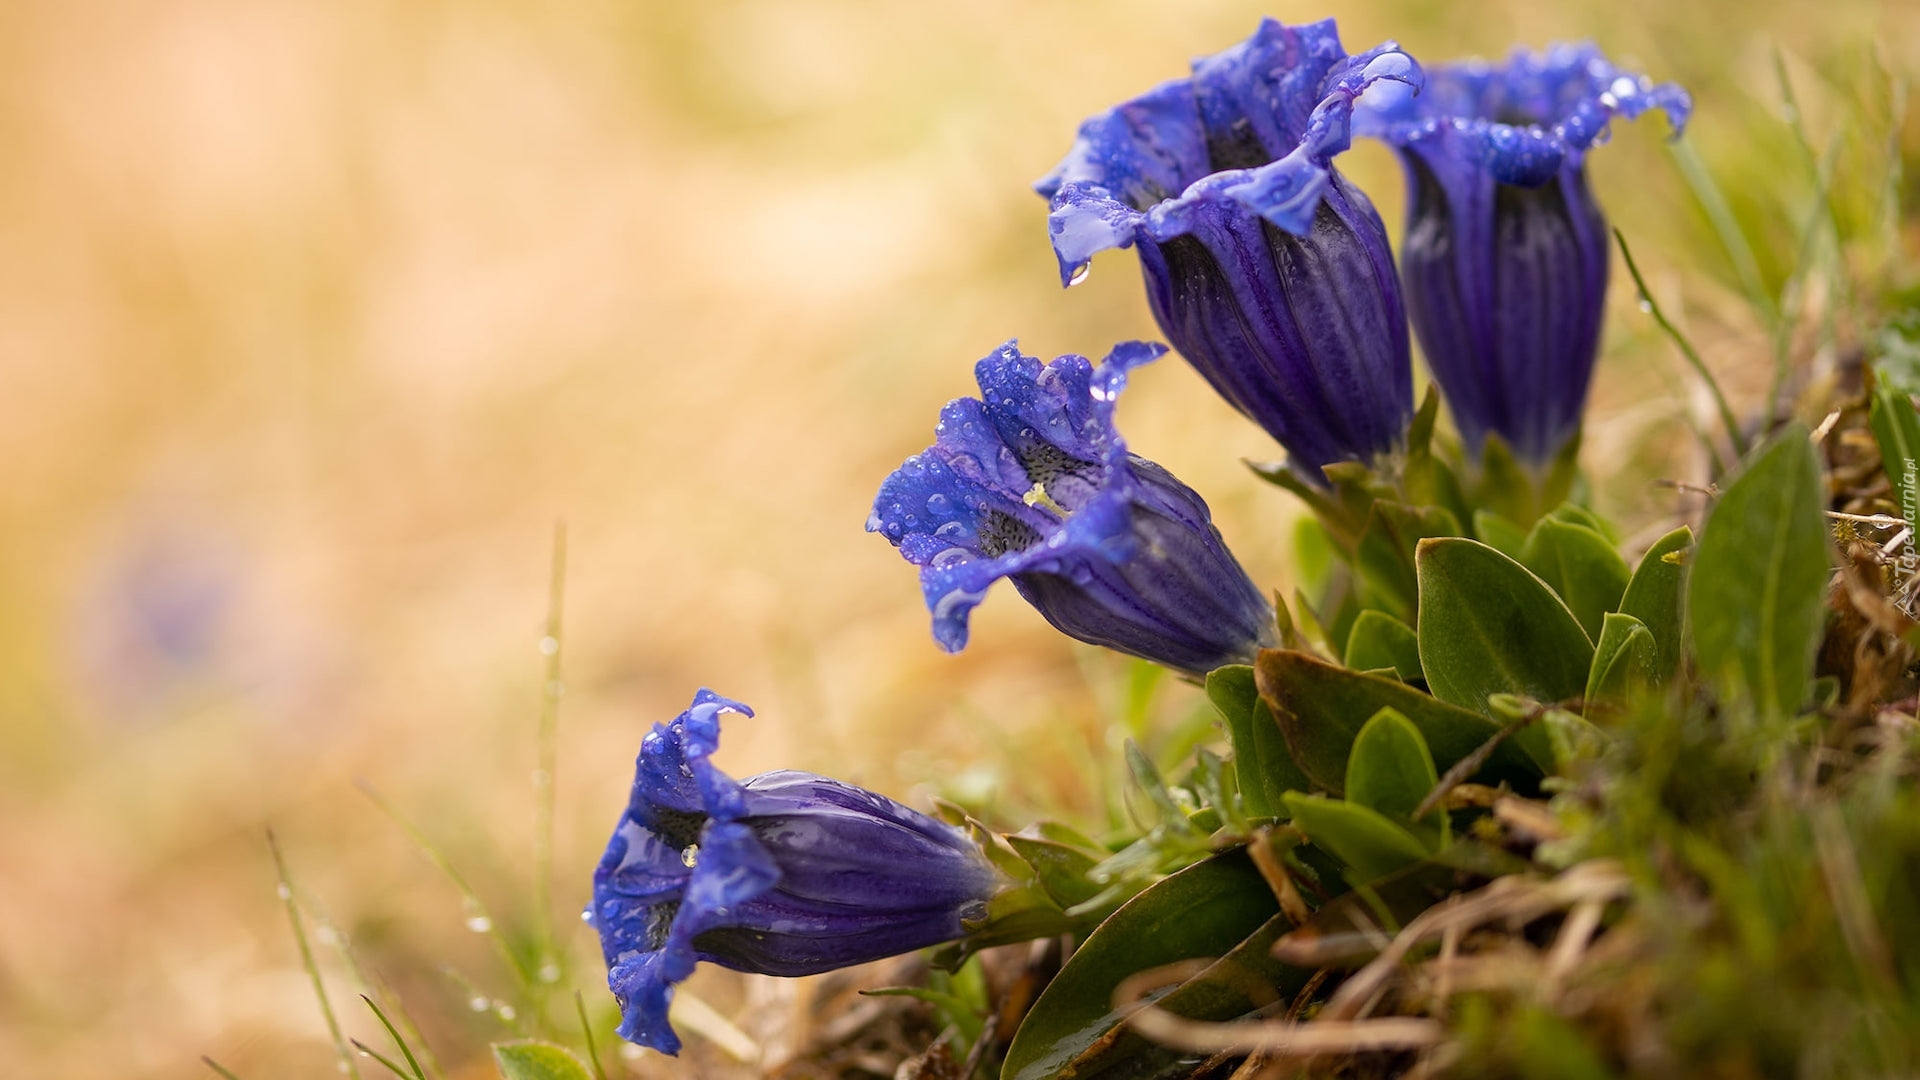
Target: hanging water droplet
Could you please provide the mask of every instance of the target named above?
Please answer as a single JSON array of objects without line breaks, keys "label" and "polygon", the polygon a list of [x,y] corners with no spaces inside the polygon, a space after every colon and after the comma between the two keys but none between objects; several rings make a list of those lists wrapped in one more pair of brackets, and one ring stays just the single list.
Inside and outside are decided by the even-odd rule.
[{"label": "hanging water droplet", "polygon": [[581,921],[592,925],[594,919],[592,909],[586,909],[581,912]]},{"label": "hanging water droplet", "polygon": [[1090,274],[1090,261],[1082,263],[1073,270],[1067,283],[1069,287],[1076,286],[1084,282]]},{"label": "hanging water droplet", "polygon": [[475,915],[466,919],[465,926],[471,931],[477,933],[486,933],[492,929],[492,922],[486,915]]}]

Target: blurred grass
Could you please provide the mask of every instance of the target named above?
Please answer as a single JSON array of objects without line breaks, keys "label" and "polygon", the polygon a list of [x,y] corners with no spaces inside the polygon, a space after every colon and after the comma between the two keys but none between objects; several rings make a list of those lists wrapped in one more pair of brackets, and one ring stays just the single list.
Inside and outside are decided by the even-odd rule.
[{"label": "blurred grass", "polygon": [[[905,797],[919,784],[962,784],[1005,811],[1111,804],[1104,688],[1124,667],[1062,642],[1008,592],[986,604],[964,656],[933,650],[910,571],[861,525],[878,479],[928,440],[939,403],[970,390],[969,363],[1009,335],[1043,356],[1154,334],[1129,259],[1109,255],[1072,293],[1060,293],[1031,182],[1063,152],[1079,119],[1244,36],[1263,12],[1304,21],[1327,9],[1234,2],[904,5],[868,0],[522,3],[80,2],[0,7],[0,456],[0,954],[0,1059],[21,1076],[204,1076],[203,1052],[248,1078],[333,1075],[325,1034],[274,902],[261,825],[275,825],[303,891],[329,905],[363,961],[413,1007],[451,1075],[486,1075],[482,1042],[515,1030],[465,1000],[512,990],[452,893],[350,781],[365,776],[428,832],[509,927],[528,928],[547,559],[552,521],[569,521],[567,696],[559,718],[553,898],[570,980],[603,1018],[590,935],[571,917],[626,786],[639,735],[705,684],[755,704],[761,719],[733,725],[723,762],[743,772],[784,765],[828,771]],[[1899,3],[1502,3],[1475,9],[1403,0],[1341,10],[1349,46],[1394,36],[1428,60],[1582,36],[1694,92],[1691,143],[1750,229],[1756,277],[1775,296],[1794,269],[1796,220],[1816,182],[1782,119],[1772,51],[1782,45],[1811,146],[1872,160],[1846,109],[1885,110],[1879,71],[1919,71],[1920,11]],[[1743,407],[1766,394],[1768,329],[1649,121],[1621,127],[1593,160],[1594,184],[1660,297]],[[1288,588],[1289,505],[1239,466],[1275,450],[1170,360],[1140,374],[1123,410],[1130,442],[1200,488],[1255,579]],[[1704,406],[1656,330],[1618,286],[1585,457],[1609,507],[1643,519],[1664,509],[1648,479],[1698,475],[1680,411]],[[1398,231],[1400,178],[1384,150],[1359,146],[1349,167]],[[694,989],[732,1005],[774,992],[703,974]],[[1868,202],[1835,205],[1843,231],[1875,220]],[[1862,272],[1897,275],[1890,253],[1859,247]],[[379,1046],[374,1019],[342,1013],[350,1034]],[[1178,686],[1162,695],[1169,723],[1194,701]]]}]

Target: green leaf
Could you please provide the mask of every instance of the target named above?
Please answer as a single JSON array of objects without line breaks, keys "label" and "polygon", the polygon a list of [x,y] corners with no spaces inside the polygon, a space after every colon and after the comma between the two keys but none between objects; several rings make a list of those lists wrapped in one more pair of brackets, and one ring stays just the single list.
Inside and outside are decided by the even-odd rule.
[{"label": "green leaf", "polygon": [[[1398,823],[1413,824],[1413,813],[1438,783],[1438,774],[1426,742],[1407,718],[1390,708],[1382,708],[1361,730],[1354,742],[1347,767],[1344,795],[1348,802],[1374,810]],[[1444,841],[1446,818],[1436,807],[1422,824],[1431,824]]]},{"label": "green leaf", "polygon": [[494,1043],[492,1048],[497,1067],[504,1080],[591,1080],[588,1070],[570,1051],[558,1045],[534,1040]]},{"label": "green leaf", "polygon": [[[1361,728],[1383,708],[1392,708],[1416,727],[1440,770],[1450,767],[1496,735],[1501,727],[1483,715],[1449,705],[1396,680],[1358,673],[1298,651],[1263,650],[1255,667],[1261,695],[1278,722],[1295,763],[1317,788],[1338,794],[1344,790],[1350,752]],[[1527,789],[1535,787],[1547,760],[1534,759],[1512,740],[1497,747],[1475,778],[1492,785],[1506,781]]]},{"label": "green leaf", "polygon": [[1356,550],[1355,564],[1363,578],[1379,597],[1406,621],[1416,621],[1418,592],[1414,561],[1416,544],[1424,537],[1457,536],[1461,532],[1458,521],[1449,511],[1436,507],[1420,507],[1381,500],[1373,504]]},{"label": "green leaf", "polygon": [[1870,425],[1880,452],[1884,471],[1893,490],[1894,500],[1899,504],[1902,516],[1911,526],[1916,520],[1916,476],[1920,471],[1920,417],[1906,393],[1883,388],[1873,394],[1870,410]]},{"label": "green leaf", "polygon": [[1311,784],[1293,760],[1279,728],[1267,706],[1260,699],[1252,666],[1232,665],[1211,671],[1206,680],[1206,695],[1225,720],[1234,758],[1234,767],[1247,813],[1253,817],[1276,817],[1285,812],[1280,797],[1290,790],[1306,790]]},{"label": "green leaf", "polygon": [[1221,960],[1156,1003],[1189,1019],[1221,1021],[1243,1016],[1267,1002],[1250,997],[1267,988],[1280,996],[1297,992],[1311,972],[1281,965],[1270,957],[1271,944],[1289,927],[1271,891],[1242,848],[1187,867],[1138,894],[1094,930],[1040,996],[1012,1040],[1000,1075],[1006,1080],[1049,1080],[1068,1071],[1081,1080],[1108,1074],[1152,1077],[1183,1054],[1152,1043],[1123,1026],[1124,1014],[1113,1009],[1114,990],[1130,975],[1177,961],[1217,957]]},{"label": "green leaf", "polygon": [[1805,426],[1796,423],[1785,426],[1720,496],[1705,525],[1689,582],[1687,608],[1693,644],[1702,674],[1726,700],[1751,703],[1763,719],[1776,720],[1791,716],[1803,705],[1825,619],[1824,597],[1830,567],[1823,510],[1825,494],[1819,466]]},{"label": "green leaf", "polygon": [[1518,562],[1522,559],[1527,539],[1527,531],[1505,517],[1490,510],[1476,510],[1472,520],[1476,538]]},{"label": "green leaf", "polygon": [[1606,519],[1589,509],[1574,502],[1563,502],[1552,511],[1548,516],[1559,521],[1588,528],[1601,535],[1611,544],[1617,545],[1620,541],[1617,529]]},{"label": "green leaf", "polygon": [[1374,810],[1356,803],[1293,792],[1285,798],[1294,824],[1315,844],[1349,867],[1349,881],[1358,886],[1422,862],[1433,852],[1407,829]]},{"label": "green leaf", "polygon": [[1629,567],[1610,541],[1599,530],[1552,515],[1540,520],[1529,535],[1520,562],[1557,592],[1591,639],[1598,636],[1604,615],[1617,609],[1630,578]]},{"label": "green leaf", "polygon": [[1657,682],[1656,665],[1657,651],[1655,641],[1645,625],[1630,615],[1608,612],[1597,644],[1584,695],[1586,701],[1623,700],[1633,688]]},{"label": "green leaf", "polygon": [[1063,909],[1075,906],[1093,898],[1104,886],[1091,880],[1087,874],[1107,853],[1093,852],[1043,836],[1031,835],[1034,827],[1029,827],[1025,834],[1009,834],[1003,838],[1032,869],[1040,886],[1047,896]]},{"label": "green leaf", "polygon": [[1657,648],[1653,670],[1657,680],[1664,682],[1677,674],[1681,655],[1684,623],[1683,615],[1693,536],[1690,528],[1682,526],[1664,536],[1649,549],[1634,572],[1619,605],[1619,613],[1637,618],[1652,635]]},{"label": "green leaf", "polygon": [[1417,629],[1423,671],[1435,698],[1489,715],[1488,695],[1509,692],[1549,703],[1582,694],[1593,655],[1592,641],[1559,597],[1529,570],[1485,544],[1458,538],[1423,540],[1418,551],[1422,620]]},{"label": "green leaf", "polygon": [[1403,682],[1422,679],[1416,634],[1409,626],[1384,612],[1369,610],[1359,613],[1349,634],[1343,659],[1345,666],[1360,671],[1392,669]]}]

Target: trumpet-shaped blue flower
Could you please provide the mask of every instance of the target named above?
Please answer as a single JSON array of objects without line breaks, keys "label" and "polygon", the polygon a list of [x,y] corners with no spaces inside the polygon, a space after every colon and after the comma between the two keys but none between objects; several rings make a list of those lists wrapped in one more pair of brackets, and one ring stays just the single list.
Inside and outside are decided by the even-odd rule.
[{"label": "trumpet-shaped blue flower", "polygon": [[964,832],[861,788],[809,773],[779,770],[736,782],[712,764],[724,712],[752,715],[747,707],[703,689],[672,724],[657,724],[641,744],[630,800],[594,876],[593,901],[587,915],[599,930],[611,988],[624,1014],[618,1033],[628,1040],[671,1054],[681,1045],[667,1018],[673,989],[702,959],[742,971],[788,976],[814,973],[889,956],[964,936],[964,921],[981,916],[1003,881]]},{"label": "trumpet-shaped blue flower", "polygon": [[934,446],[908,460],[883,483],[866,528],[881,533],[918,567],[937,642],[950,652],[965,647],[969,613],[995,581],[1005,577],[1053,625],[1071,636],[1199,675],[1228,663],[1248,662],[1273,633],[1273,611],[1227,549],[1201,497],[1155,463],[1130,454],[1113,424],[1113,410],[1129,369],[1165,353],[1164,346],[1140,342],[1122,343],[1096,368],[1085,357],[1065,355],[1044,366],[1009,342],[975,366],[982,398],[953,400],[942,410]]},{"label": "trumpet-shaped blue flower", "polygon": [[1401,260],[1403,284],[1414,329],[1471,453],[1477,456],[1488,433],[1498,433],[1522,460],[1541,465],[1554,457],[1578,430],[1599,341],[1609,262],[1609,229],[1585,179],[1585,154],[1607,134],[1610,120],[1661,108],[1678,132],[1691,109],[1685,91],[1612,66],[1593,44],[1586,44],[1538,52],[1518,51],[1501,67],[1475,62],[1432,69],[1419,96],[1390,91],[1368,96],[1356,115],[1356,129],[1394,145],[1408,175],[1409,213]]},{"label": "trumpet-shaped blue flower", "polygon": [[1035,187],[1051,204],[1049,227],[1064,282],[1073,283],[1099,250],[1137,246],[1151,308],[1168,339],[1223,397],[1286,447],[1297,471],[1319,483],[1322,465],[1349,459],[1368,461],[1397,447],[1412,413],[1410,347],[1405,315],[1385,228],[1369,199],[1332,168],[1332,157],[1348,148],[1353,104],[1366,88],[1384,79],[1420,86],[1420,68],[1392,42],[1349,57],[1331,20],[1291,28],[1269,19],[1246,42],[1194,62],[1190,78],[1173,81],[1085,121],[1068,156]]}]

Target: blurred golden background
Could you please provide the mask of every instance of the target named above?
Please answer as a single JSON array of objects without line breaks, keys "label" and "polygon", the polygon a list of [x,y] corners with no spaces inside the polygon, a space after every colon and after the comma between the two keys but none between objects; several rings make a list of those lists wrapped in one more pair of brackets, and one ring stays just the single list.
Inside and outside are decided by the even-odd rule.
[{"label": "blurred golden background", "polygon": [[[731,727],[723,762],[741,774],[784,765],[829,772],[925,805],[928,789],[962,790],[1006,811],[1098,812],[1084,762],[1104,753],[1108,689],[1125,666],[1061,639],[1004,588],[977,613],[970,650],[953,658],[933,648],[911,567],[861,526],[881,477],[928,442],[940,403],[971,391],[970,363],[1009,336],[1043,358],[1155,335],[1130,256],[1103,256],[1086,285],[1062,293],[1031,184],[1067,149],[1077,122],[1247,35],[1263,13],[1296,23],[1336,13],[1354,51],[1392,35],[1427,62],[1583,37],[1696,95],[1693,139],[1742,212],[1765,216],[1806,190],[1779,138],[1772,47],[1784,46],[1816,132],[1827,72],[1915,66],[1920,5],[1863,1],[1455,3],[1386,0],[1332,9],[1296,3],[769,0],[378,3],[362,0],[27,1],[0,15],[0,871],[0,1073],[40,1077],[205,1077],[204,1052],[248,1078],[334,1076],[333,1056],[277,900],[263,829],[276,828],[299,886],[410,1004],[450,1074],[488,1075],[483,1046],[515,1025],[465,1008],[466,988],[503,993],[509,981],[448,885],[352,782],[362,777],[417,821],[502,916],[527,924],[549,550],[556,519],[569,529],[553,913],[571,960],[563,986],[606,1008],[592,932],[572,918],[626,791],[638,738],[707,684],[760,710]],[[1753,322],[1648,118],[1594,155],[1594,188],[1714,364],[1751,401]],[[1138,375],[1121,411],[1129,442],[1200,489],[1255,580],[1287,588],[1291,502],[1240,465],[1278,452],[1171,358]],[[1665,509],[1648,476],[1692,477],[1676,418],[1700,403],[1617,274],[1587,465],[1636,479],[1600,491],[1628,519]],[[1343,160],[1399,233],[1400,176],[1385,150],[1363,145]],[[352,1033],[378,1031],[342,982],[332,994]],[[697,1065],[627,1057],[635,1076],[701,1075]],[[739,980],[703,972],[693,990],[735,1002]]]}]

